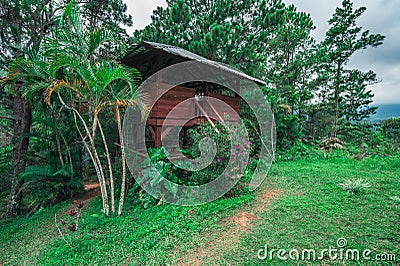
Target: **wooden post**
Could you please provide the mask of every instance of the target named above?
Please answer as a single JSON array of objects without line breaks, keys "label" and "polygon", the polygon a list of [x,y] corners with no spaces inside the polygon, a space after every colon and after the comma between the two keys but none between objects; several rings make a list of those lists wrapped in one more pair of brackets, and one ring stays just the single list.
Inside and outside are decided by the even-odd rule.
[{"label": "wooden post", "polygon": [[183,127],[183,134],[184,132],[183,139],[183,147],[186,148],[187,148],[188,142],[188,127]]},{"label": "wooden post", "polygon": [[156,126],[155,129],[155,147],[161,147],[162,144],[161,140],[162,128],[161,126]]},{"label": "wooden post", "polygon": [[207,102],[207,103],[211,109],[216,115],[220,121],[221,122],[225,121],[224,120],[214,107],[210,102]]},{"label": "wooden post", "polygon": [[211,125],[212,125],[216,132],[217,133],[219,134],[219,130],[216,128],[214,123],[202,107],[197,101],[198,100],[193,99],[195,100],[193,100],[194,102],[197,106],[201,112],[205,117]]}]

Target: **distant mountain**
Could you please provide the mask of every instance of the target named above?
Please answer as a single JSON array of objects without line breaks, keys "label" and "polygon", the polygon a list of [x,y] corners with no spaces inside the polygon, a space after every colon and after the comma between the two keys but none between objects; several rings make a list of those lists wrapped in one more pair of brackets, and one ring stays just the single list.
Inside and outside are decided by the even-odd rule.
[{"label": "distant mountain", "polygon": [[383,105],[375,105],[373,106],[378,107],[377,112],[376,114],[371,116],[370,119],[372,121],[379,121],[388,119],[392,117],[400,117],[400,104],[387,104]]}]

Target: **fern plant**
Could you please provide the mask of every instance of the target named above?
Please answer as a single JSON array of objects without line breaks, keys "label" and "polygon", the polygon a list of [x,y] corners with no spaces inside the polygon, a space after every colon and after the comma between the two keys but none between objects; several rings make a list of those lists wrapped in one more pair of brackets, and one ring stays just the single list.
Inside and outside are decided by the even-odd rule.
[{"label": "fern plant", "polygon": [[66,199],[70,196],[70,193],[77,194],[83,191],[83,181],[78,175],[77,177],[69,164],[63,164],[65,165],[58,169],[50,165],[36,165],[27,167],[24,172],[21,173],[19,177],[20,181],[25,181],[19,193],[30,191],[29,195],[35,195],[35,197],[31,197],[28,206],[36,206],[36,208],[40,206],[47,206]]}]

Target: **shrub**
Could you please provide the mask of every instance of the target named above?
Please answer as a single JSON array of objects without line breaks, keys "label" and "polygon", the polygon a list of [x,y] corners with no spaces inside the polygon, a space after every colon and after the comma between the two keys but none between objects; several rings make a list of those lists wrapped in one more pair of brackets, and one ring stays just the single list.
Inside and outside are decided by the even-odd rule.
[{"label": "shrub", "polygon": [[[148,150],[149,158],[143,162],[142,169],[139,174],[139,177],[132,187],[128,192],[128,196],[135,199],[134,202],[140,205],[146,209],[150,207],[155,205],[157,202],[153,197],[140,187],[138,183],[142,183],[150,182],[150,185],[153,187],[161,186],[161,181],[163,177],[175,183],[178,183],[178,178],[176,174],[175,175],[176,167],[172,163],[167,160],[167,151],[162,147],[158,147],[154,148],[151,148]],[[177,192],[174,187],[159,187],[160,191],[170,191],[174,196]]]},{"label": "shrub", "polygon": [[24,192],[28,194],[28,196],[24,198],[24,201],[30,201],[28,205],[35,205],[48,206],[59,202],[79,193],[83,192],[83,182],[81,178],[75,174],[70,164],[64,164],[59,170],[56,166],[48,165],[39,165],[29,166],[20,174],[19,178],[23,183],[22,188]]},{"label": "shrub", "polygon": [[[197,129],[190,130],[189,135],[193,143],[190,150],[195,158],[200,158],[201,149],[207,148],[208,143],[204,143],[204,139],[208,138],[214,141],[216,147],[211,147],[210,149],[215,152],[215,158],[209,163],[207,167],[201,170],[191,172],[185,185],[201,185],[210,182],[222,174],[227,167],[231,157],[238,163],[225,174],[232,178],[240,178],[248,164],[248,158],[246,158],[244,150],[251,151],[252,142],[248,139],[242,138],[245,128],[237,125],[235,126],[229,123],[222,124],[217,122],[214,128],[210,123],[200,125]],[[200,164],[206,164],[209,158],[202,158],[205,160]]]},{"label": "shrub", "polygon": [[351,179],[347,180],[343,183],[339,184],[342,188],[350,193],[357,195],[365,194],[368,189],[370,188],[370,184],[368,183],[366,179],[362,179],[360,178],[358,179]]}]

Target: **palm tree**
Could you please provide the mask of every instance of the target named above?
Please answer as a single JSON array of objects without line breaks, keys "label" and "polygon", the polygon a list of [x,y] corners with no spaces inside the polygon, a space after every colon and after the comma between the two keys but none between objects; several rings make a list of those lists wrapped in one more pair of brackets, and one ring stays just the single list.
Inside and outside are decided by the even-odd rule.
[{"label": "palm tree", "polygon": [[[105,135],[101,125],[101,113],[115,106],[119,136],[122,139],[120,107],[134,105],[144,106],[136,90],[141,81],[140,73],[135,69],[124,66],[115,61],[104,56],[103,52],[105,48],[115,44],[116,36],[110,29],[102,28],[90,32],[81,22],[78,5],[72,0],[56,18],[57,27],[43,40],[39,53],[35,55],[31,54],[30,58],[16,60],[10,67],[6,80],[12,80],[23,79],[30,86],[26,93],[35,93],[42,90],[45,103],[50,104],[54,94],[63,106],[71,111],[75,119],[75,124],[82,141],[92,161],[99,181],[105,215],[109,216],[109,208],[105,172],[98,153],[95,141],[96,131],[100,132],[106,155],[111,194],[111,211],[115,213],[114,180],[112,165]],[[123,206],[126,180],[126,168],[123,140],[121,144],[122,164],[122,180],[120,201],[117,215],[121,215]],[[91,119],[85,121],[81,108],[77,106],[85,105]],[[83,126],[83,131],[79,125]]]}]

